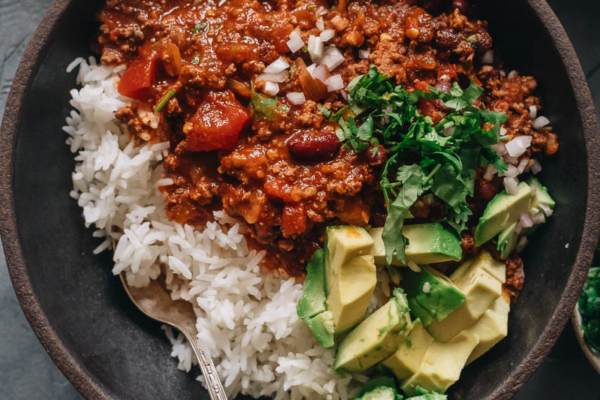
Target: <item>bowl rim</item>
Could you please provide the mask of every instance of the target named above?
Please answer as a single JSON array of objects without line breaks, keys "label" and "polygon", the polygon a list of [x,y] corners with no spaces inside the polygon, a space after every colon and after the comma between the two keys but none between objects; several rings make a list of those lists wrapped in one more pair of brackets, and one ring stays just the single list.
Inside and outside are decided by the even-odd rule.
[{"label": "bowl rim", "polygon": [[[0,219],[0,230],[10,276],[19,302],[34,332],[53,361],[79,392],[87,399],[118,399],[116,395],[97,381],[68,349],[49,322],[32,287],[18,233],[13,189],[15,153],[18,132],[28,92],[48,50],[58,22],[62,15],[75,0],[55,0],[48,10],[29,43],[18,68],[9,94],[0,132]],[[600,165],[588,162],[588,196],[581,244],[576,257],[572,273],[565,287],[565,291],[552,315],[551,321],[545,328],[538,340],[525,359],[495,391],[489,396],[487,400],[503,400],[511,398],[524,384],[541,363],[554,344],[572,313],[579,294],[584,284],[600,230],[600,213],[594,205],[600,204],[600,191],[592,190],[600,185]],[[600,140],[595,110],[587,83],[575,51],[561,23],[545,0],[527,0],[537,19],[541,21],[546,32],[560,56],[572,87],[581,118],[588,160],[600,160]]]}]

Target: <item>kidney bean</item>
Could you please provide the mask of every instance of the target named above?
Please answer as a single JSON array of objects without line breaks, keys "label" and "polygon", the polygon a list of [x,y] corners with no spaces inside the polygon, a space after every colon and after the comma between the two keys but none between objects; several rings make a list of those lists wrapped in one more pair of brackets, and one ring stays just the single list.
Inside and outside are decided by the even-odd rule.
[{"label": "kidney bean", "polygon": [[333,158],[340,148],[341,144],[335,132],[329,131],[322,131],[318,132],[312,131],[300,131],[290,138],[287,143],[288,149],[293,156],[299,159],[307,161],[325,161]]},{"label": "kidney bean", "polygon": [[380,145],[374,155],[373,152],[374,144],[372,142],[367,149],[365,153],[369,163],[369,165],[374,166],[379,166],[385,163],[387,159],[386,151],[383,145]]},{"label": "kidney bean", "polygon": [[458,33],[454,29],[450,28],[442,28],[436,32],[435,41],[437,45],[445,49],[452,49],[456,47],[460,42],[460,37]]},{"label": "kidney bean", "polygon": [[461,13],[461,14],[466,15],[470,14],[472,12],[472,8],[470,4],[469,4],[467,0],[453,0],[452,3],[452,9],[454,9],[458,8]]}]

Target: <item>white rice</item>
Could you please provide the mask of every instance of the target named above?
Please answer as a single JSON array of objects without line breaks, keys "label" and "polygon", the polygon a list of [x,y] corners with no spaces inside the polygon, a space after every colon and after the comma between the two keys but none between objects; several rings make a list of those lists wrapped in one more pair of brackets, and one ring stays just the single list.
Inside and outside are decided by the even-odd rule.
[{"label": "white rice", "polygon": [[[69,71],[78,68],[77,83],[83,87],[71,90],[73,110],[63,130],[69,135],[67,142],[75,156],[77,164],[73,173],[73,190],[70,194],[82,208],[86,226],[95,228],[93,236],[103,239],[95,250],[96,254],[111,248],[112,238],[118,242],[114,252],[114,274],[125,272],[129,285],[144,286],[161,274],[161,265],[167,266],[166,281],[174,299],[183,299],[193,303],[197,316],[198,339],[214,360],[229,398],[241,393],[256,397],[269,396],[278,399],[347,399],[352,397],[366,376],[340,377],[333,372],[334,351],[321,348],[296,312],[296,304],[302,293],[302,282],[261,273],[260,264],[264,254],[249,250],[243,235],[244,227],[222,213],[215,212],[216,222],[199,229],[174,223],[166,219],[164,198],[156,187],[173,183],[162,178],[162,161],[169,146],[165,143],[135,147],[113,114],[128,101],[117,93],[118,76],[125,69],[99,66],[93,58],[86,60],[79,58],[69,66]],[[189,371],[196,360],[182,335],[176,336],[167,328],[166,333],[173,346],[172,356],[179,360],[179,369]],[[380,303],[382,289],[378,288],[370,309]],[[380,280],[388,275],[380,272]]]}]

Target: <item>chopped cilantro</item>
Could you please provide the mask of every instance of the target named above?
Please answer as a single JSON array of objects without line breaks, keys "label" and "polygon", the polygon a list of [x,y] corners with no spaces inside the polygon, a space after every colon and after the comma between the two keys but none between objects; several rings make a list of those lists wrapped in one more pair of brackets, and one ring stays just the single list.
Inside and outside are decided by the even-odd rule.
[{"label": "chopped cilantro", "polygon": [[196,34],[205,29],[208,27],[208,23],[206,22],[201,22],[194,26],[193,30],[192,28],[192,33],[195,34]]},{"label": "chopped cilantro", "polygon": [[193,65],[198,65],[200,61],[200,55],[198,54],[196,54],[192,60],[191,63]]},{"label": "chopped cilantro", "polygon": [[271,98],[263,96],[255,91],[254,85],[255,84],[251,83],[251,97],[250,106],[253,114],[256,119],[267,119],[271,120],[275,118],[280,114],[289,112],[289,107],[285,105],[278,102],[276,98]]},{"label": "chopped cilantro", "polygon": [[[443,221],[456,230],[458,235],[464,229],[471,213],[466,198],[474,194],[475,172],[482,158],[493,165],[500,172],[504,172],[508,166],[489,147],[499,142],[501,125],[508,120],[505,114],[477,108],[472,105],[481,95],[484,90],[472,81],[465,91],[455,82],[449,93],[441,92],[430,86],[428,91],[416,90],[410,93],[400,86],[394,84],[393,79],[379,72],[375,66],[371,66],[367,74],[356,78],[349,84],[348,104],[334,115],[321,111],[325,116],[339,123],[338,137],[357,153],[362,153],[372,144],[385,146],[388,159],[381,174],[381,185],[388,210],[388,214],[382,235],[386,250],[386,258],[389,265],[395,253],[401,262],[406,263],[405,251],[406,241],[401,232],[405,219],[412,217],[410,209],[421,195],[429,191],[445,203],[446,213]],[[431,118],[420,114],[418,108],[419,100],[441,100],[452,111],[441,121],[435,125]]]},{"label": "chopped cilantro", "polygon": [[314,5],[309,5],[307,6],[307,10],[313,10],[317,8],[317,6],[313,4]]},{"label": "chopped cilantro", "polygon": [[579,300],[579,309],[582,319],[582,326],[586,343],[595,350],[600,351],[600,267],[593,267],[590,271],[583,291]]}]

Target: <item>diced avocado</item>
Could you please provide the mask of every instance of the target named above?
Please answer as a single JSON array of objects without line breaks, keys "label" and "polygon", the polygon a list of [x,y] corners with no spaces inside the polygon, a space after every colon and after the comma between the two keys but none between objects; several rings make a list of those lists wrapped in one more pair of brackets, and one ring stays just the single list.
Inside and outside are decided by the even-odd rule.
[{"label": "diced avocado", "polygon": [[520,215],[524,213],[528,213],[531,207],[533,199],[532,191],[529,185],[525,182],[521,182],[518,186],[518,192],[514,195],[509,195],[504,191],[494,197],[487,206],[476,228],[475,235],[475,242],[476,246],[480,246],[488,241],[519,219]]},{"label": "diced avocado", "polygon": [[482,250],[477,256],[467,260],[460,265],[450,277],[453,282],[468,280],[465,276],[471,273],[477,269],[481,269],[490,274],[500,282],[504,284],[506,281],[506,266],[504,262],[496,261],[493,257],[487,250]]},{"label": "diced avocado", "polygon": [[327,274],[328,296],[326,302],[327,309],[333,314],[333,322],[336,335],[343,333],[358,324],[363,318],[370,302],[377,282],[376,269],[372,255],[356,256],[350,259],[340,266],[337,270],[327,267]]},{"label": "diced avocado", "polygon": [[547,206],[551,209],[554,209],[556,203],[549,194],[547,188],[542,185],[535,177],[530,177],[527,182],[531,186],[535,186],[536,188],[532,204],[532,208],[538,208],[540,204]]},{"label": "diced avocado", "polygon": [[390,369],[400,381],[414,374],[420,365],[427,350],[435,340],[427,331],[419,319],[413,321],[413,327],[406,339],[400,343],[397,351],[381,364]]},{"label": "diced avocado", "polygon": [[508,318],[510,310],[510,297],[504,293],[495,301],[493,306],[482,315],[482,316],[468,331],[475,334],[479,337],[479,343],[474,349],[467,362],[469,364],[484,354],[504,338],[508,335]]},{"label": "diced avocado", "polygon": [[435,320],[432,314],[424,308],[417,302],[415,298],[409,297],[408,302],[411,314],[417,319],[421,320],[423,326],[427,327]]},{"label": "diced avocado", "polygon": [[[407,225],[403,227],[402,233],[408,240],[408,244],[405,251],[407,261],[412,261],[418,264],[431,264],[450,261],[459,261],[462,257],[461,241],[455,234],[444,228],[442,224],[438,223]],[[375,261],[377,265],[387,265],[386,260],[386,252],[384,243],[382,237],[383,228],[373,228],[369,231],[374,241],[372,253],[375,257]],[[391,265],[401,266],[403,265],[395,256]]]},{"label": "diced avocado", "polygon": [[319,342],[324,348],[329,348],[333,347],[334,343],[334,331],[333,314],[329,311],[325,311],[311,318],[308,318],[304,320],[313,334]]},{"label": "diced avocado", "polygon": [[395,383],[392,377],[383,376],[371,379],[365,383],[354,400],[402,400],[402,396],[398,395]]},{"label": "diced avocado", "polygon": [[364,228],[352,226],[338,226],[336,227],[328,227],[326,233],[325,239],[326,257],[326,266],[336,273],[348,261],[356,257],[370,254],[374,242],[372,238]]},{"label": "diced avocado", "polygon": [[[413,299],[437,321],[442,321],[451,313],[463,304],[465,300],[465,295],[455,285],[450,279],[434,269],[428,266],[422,266],[420,272],[415,272],[411,270],[405,271],[404,284],[409,299]],[[420,309],[413,309],[413,314],[421,319],[424,323],[430,319],[427,315],[423,315],[419,314]]]},{"label": "diced avocado", "polygon": [[325,251],[319,248],[314,254],[307,266],[307,273],[305,281],[303,294],[297,305],[297,313],[300,318],[310,318],[326,311],[325,280]]},{"label": "diced avocado", "polygon": [[397,289],[389,302],[376,311],[361,323],[344,338],[338,347],[334,365],[336,371],[358,372],[363,371],[388,357],[397,349],[399,344],[410,330],[412,325],[409,314],[409,310],[406,298],[402,291]]},{"label": "diced avocado", "polygon": [[[474,324],[502,293],[502,282],[487,271],[497,262],[488,254],[483,253],[473,261],[468,261],[458,268],[451,277],[452,280],[461,291],[467,295],[463,305],[450,314],[447,318],[442,321],[435,321],[426,328],[433,337],[442,342],[447,342],[464,330]],[[504,264],[498,263],[498,269],[505,269]],[[501,277],[505,274],[497,274]],[[492,267],[495,271],[497,267]]]},{"label": "diced avocado", "polygon": [[426,352],[422,362],[417,371],[409,378],[402,383],[402,389],[407,395],[411,396],[417,394],[417,386],[430,391],[443,393],[460,378],[460,374],[466,363],[468,358],[479,342],[478,337],[473,334],[461,333],[446,343],[435,341]]},{"label": "diced avocado", "polygon": [[515,249],[518,237],[518,235],[515,231],[517,224],[516,222],[508,227],[499,234],[498,238],[497,249],[502,259],[506,259],[512,252]]}]

